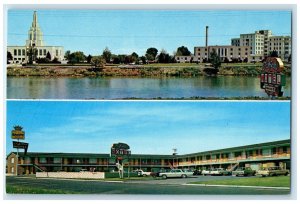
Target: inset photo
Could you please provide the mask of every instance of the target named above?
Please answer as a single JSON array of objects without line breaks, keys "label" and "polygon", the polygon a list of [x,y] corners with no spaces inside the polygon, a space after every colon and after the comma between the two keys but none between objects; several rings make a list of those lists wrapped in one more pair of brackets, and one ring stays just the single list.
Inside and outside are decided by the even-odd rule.
[{"label": "inset photo", "polygon": [[7,99],[38,99],[115,100],[272,100],[291,100],[292,49],[292,9],[263,9],[245,10],[241,5],[239,9],[176,10],[150,9],[101,9],[97,10],[85,9],[38,9],[34,10],[10,9],[6,10],[7,18],[7,56],[6,60],[7,86]]},{"label": "inset photo", "polygon": [[184,101],[180,102],[152,101],[99,101],[95,102],[63,101],[7,101],[6,152],[6,194],[98,194],[181,195],[291,195],[291,180],[296,172],[292,172],[291,151],[291,139],[290,102],[256,102]]}]

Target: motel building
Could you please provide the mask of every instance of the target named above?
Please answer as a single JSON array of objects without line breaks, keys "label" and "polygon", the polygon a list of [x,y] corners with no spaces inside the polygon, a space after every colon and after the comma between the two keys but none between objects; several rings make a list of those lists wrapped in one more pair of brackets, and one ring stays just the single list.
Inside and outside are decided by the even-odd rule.
[{"label": "motel building", "polygon": [[[128,171],[128,165],[130,170],[141,169],[145,171],[151,171],[156,172],[165,168],[165,170],[175,168],[196,170],[194,169],[221,168],[232,170],[237,167],[250,167],[255,170],[258,170],[262,167],[266,167],[279,166],[285,169],[290,169],[290,155],[291,151],[290,140],[283,140],[278,141],[228,148],[182,155],[160,155],[132,154],[129,156],[123,156],[124,171]],[[16,175],[16,171],[20,175],[25,175],[34,174],[37,172],[57,172],[61,171],[68,172],[78,172],[84,169],[88,171],[103,172],[110,172],[117,171],[116,164],[116,157],[113,157],[109,154],[68,153],[56,153],[28,152],[25,156],[23,152],[18,152],[18,160],[17,157],[17,152],[12,152],[6,156],[7,162],[6,171],[7,175]],[[15,170],[18,165],[18,171]]]}]

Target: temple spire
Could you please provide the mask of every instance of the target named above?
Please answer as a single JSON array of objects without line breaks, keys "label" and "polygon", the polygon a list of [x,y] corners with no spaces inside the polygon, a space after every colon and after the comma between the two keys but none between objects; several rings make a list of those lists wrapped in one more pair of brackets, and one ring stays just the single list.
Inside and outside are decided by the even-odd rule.
[{"label": "temple spire", "polygon": [[37,27],[38,26],[37,17],[37,13],[38,12],[34,11],[33,20],[32,27]]}]

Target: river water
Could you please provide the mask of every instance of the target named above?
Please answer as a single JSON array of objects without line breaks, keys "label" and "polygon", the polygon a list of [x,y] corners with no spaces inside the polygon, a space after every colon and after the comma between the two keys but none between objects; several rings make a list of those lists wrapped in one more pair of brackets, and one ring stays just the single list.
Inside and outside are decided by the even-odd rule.
[{"label": "river water", "polygon": [[[260,87],[260,80],[258,77],[232,76],[223,76],[213,77],[199,76],[201,77],[187,78],[123,78],[108,77],[102,78],[75,78],[65,77],[53,78],[31,77],[7,77],[7,98],[10,99],[113,99],[136,98],[148,99],[161,97],[162,98],[171,98],[208,97],[251,97],[256,96],[263,97],[267,97],[266,93]],[[284,88],[284,96],[290,96],[290,78],[287,78],[287,84]]]}]

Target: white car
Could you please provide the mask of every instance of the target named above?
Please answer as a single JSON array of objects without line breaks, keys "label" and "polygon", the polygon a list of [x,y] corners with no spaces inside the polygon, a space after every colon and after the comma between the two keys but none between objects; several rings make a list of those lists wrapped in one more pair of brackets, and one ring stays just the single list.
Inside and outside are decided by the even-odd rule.
[{"label": "white car", "polygon": [[257,171],[256,175],[259,175],[263,177],[268,176],[274,176],[283,175],[287,176],[290,173],[289,170],[286,170],[280,167],[270,167],[266,168],[263,168]]},{"label": "white car", "polygon": [[210,175],[212,170],[214,169],[204,169],[206,170],[202,170],[201,174],[205,176],[208,175]]},{"label": "white car", "polygon": [[222,168],[214,168],[216,169],[212,169],[210,172],[210,175],[229,175],[229,172],[225,170]]},{"label": "white car", "polygon": [[180,169],[173,169],[169,172],[167,172],[159,173],[159,176],[165,179],[170,178],[185,178],[193,176],[193,172],[191,171],[184,171]]},{"label": "white car", "polygon": [[151,172],[146,172],[140,169],[136,170],[133,172],[137,172],[138,176],[150,176],[151,174]]}]

